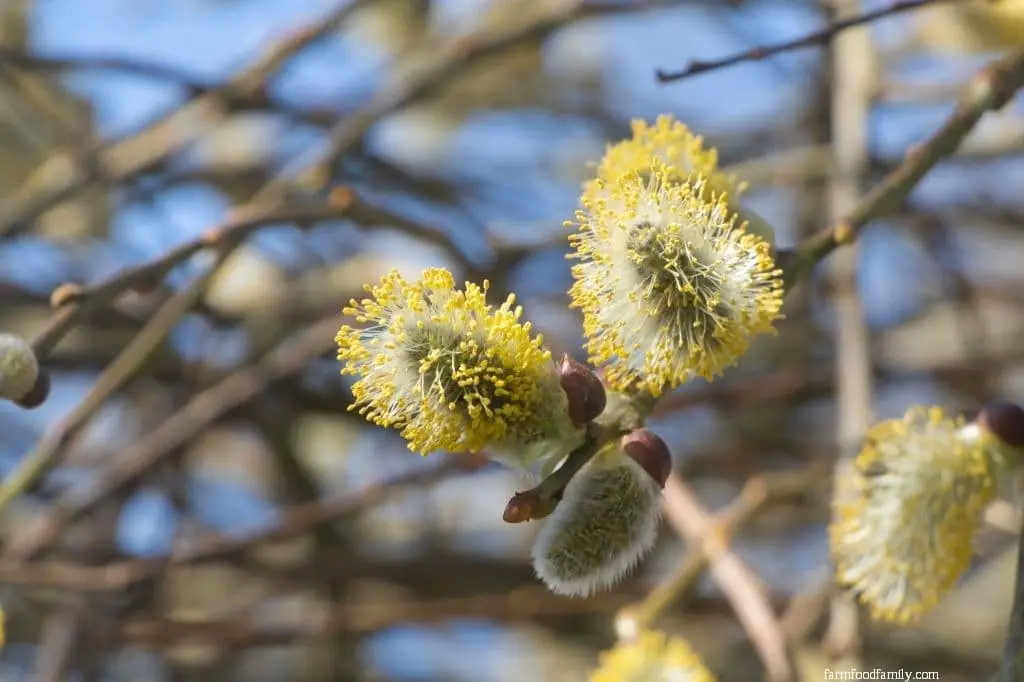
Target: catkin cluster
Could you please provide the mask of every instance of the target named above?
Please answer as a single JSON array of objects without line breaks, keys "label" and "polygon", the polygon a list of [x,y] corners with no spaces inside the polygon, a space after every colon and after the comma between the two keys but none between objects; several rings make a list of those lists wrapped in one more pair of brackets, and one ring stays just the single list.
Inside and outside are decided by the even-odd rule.
[{"label": "catkin cluster", "polygon": [[[457,285],[450,272],[429,268],[417,281],[407,281],[394,271],[343,311],[361,326],[343,326],[336,337],[344,374],[355,376],[353,409],[377,425],[398,430],[412,450],[425,455],[435,451],[480,452],[501,463],[541,478],[550,474],[576,449],[588,446],[589,425],[605,410],[606,389],[627,395],[640,389],[655,396],[694,377],[712,378],[737,361],[757,335],[772,332],[782,303],[782,283],[770,239],[742,220],[738,200],[745,186],[718,168],[716,151],[678,122],[662,116],[652,125],[635,121],[632,138],[610,146],[583,191],[570,242],[574,260],[571,304],[581,310],[589,360],[601,374],[567,357],[556,363],[511,296],[496,308],[486,300],[488,283]],[[645,428],[626,433],[613,427],[602,430],[602,442],[589,444],[597,452],[552,500],[512,500],[504,516],[510,521],[545,518],[532,553],[536,573],[554,592],[582,596],[612,585],[629,572],[654,545],[659,518],[660,494],[672,466],[665,442]]]}]

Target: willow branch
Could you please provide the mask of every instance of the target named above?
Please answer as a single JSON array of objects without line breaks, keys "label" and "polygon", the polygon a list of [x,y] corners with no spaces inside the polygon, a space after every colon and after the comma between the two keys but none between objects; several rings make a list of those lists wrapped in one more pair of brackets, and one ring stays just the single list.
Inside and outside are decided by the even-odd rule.
[{"label": "willow branch", "polygon": [[178,412],[120,454],[92,485],[66,492],[48,508],[39,527],[22,536],[23,542],[12,541],[6,552],[9,556],[25,559],[38,556],[49,548],[66,525],[87,513],[110,495],[120,490],[151,470],[167,455],[186,443],[194,434],[229,410],[255,398],[272,383],[302,371],[310,361],[332,348],[337,323],[333,316],[313,325],[295,338],[288,338],[262,362],[234,373],[212,387],[196,395]]},{"label": "willow branch", "polygon": [[[831,140],[835,171],[828,184],[827,191],[829,221],[833,223],[841,222],[846,214],[857,211],[860,201],[861,187],[868,165],[868,123],[874,87],[871,64],[874,58],[874,46],[868,29],[847,32],[835,43],[831,58],[830,96]],[[872,364],[870,352],[870,336],[856,282],[859,259],[858,244],[854,243],[836,255],[831,265],[832,280],[836,287],[833,302],[837,326],[834,334],[837,418],[835,438],[839,454],[833,474],[836,490],[843,490],[841,482],[852,475],[852,463],[860,441],[872,422]],[[831,654],[837,657],[858,655],[861,641],[861,625],[856,603],[846,593],[837,593],[830,604],[828,628],[825,637],[826,645]],[[846,0],[835,5],[840,16],[856,13],[862,5],[858,0]]]},{"label": "willow branch", "polygon": [[499,28],[491,35],[455,36],[441,45],[433,59],[392,87],[381,92],[363,107],[346,117],[330,130],[327,147],[312,150],[307,156],[296,159],[296,174],[310,168],[329,168],[359,141],[371,126],[383,117],[429,94],[438,87],[461,75],[479,61],[504,52],[521,44],[542,40],[564,26],[578,20],[596,16],[634,12],[645,7],[667,4],[659,1],[616,3],[577,0],[561,4],[557,10],[541,14],[530,23],[510,29]]},{"label": "willow branch", "polygon": [[[755,574],[729,547],[724,525],[716,523],[700,503],[695,493],[681,478],[673,473],[666,484],[664,492],[664,508],[670,524],[689,543],[703,547],[708,554],[710,573],[725,595],[752,642],[767,671],[768,677],[772,682],[794,681],[795,675],[786,640],[768,597]],[[759,485],[746,491],[755,501],[766,496],[762,481]]]},{"label": "willow branch", "polygon": [[953,113],[936,133],[907,153],[903,161],[882,181],[864,195],[852,212],[832,226],[812,236],[788,252],[779,253],[784,268],[788,287],[804,276],[819,262],[841,246],[855,242],[865,225],[897,209],[923,177],[941,160],[953,154],[987,112],[1002,109],[1024,84],[1024,50],[1018,50],[988,66],[975,77]]},{"label": "willow branch", "polygon": [[803,496],[821,477],[821,472],[813,469],[792,474],[779,474],[763,476],[748,480],[740,494],[729,506],[709,520],[699,542],[688,542],[689,550],[686,556],[667,580],[650,593],[639,603],[622,610],[618,618],[620,632],[640,631],[652,625],[668,608],[674,604],[694,586],[716,552],[728,544],[730,538],[752,519],[768,504],[794,496]]},{"label": "willow branch", "polygon": [[9,585],[58,588],[85,592],[123,590],[139,582],[158,577],[170,566],[180,566],[228,559],[267,543],[301,536],[318,528],[352,516],[382,503],[396,495],[435,483],[478,466],[480,459],[470,456],[452,456],[436,467],[402,473],[353,491],[341,492],[321,499],[293,505],[283,510],[275,522],[241,534],[207,533],[191,540],[168,556],[117,561],[97,566],[92,566],[56,561],[28,562],[17,559],[0,559],[0,582]]},{"label": "willow branch", "polygon": [[54,206],[75,196],[83,190],[98,182],[113,184],[125,181],[161,163],[186,145],[204,130],[203,122],[221,117],[224,111],[243,102],[250,104],[266,100],[266,83],[289,59],[338,28],[351,14],[369,0],[356,0],[349,2],[341,2],[317,21],[282,38],[221,86],[201,92],[138,131],[107,143],[92,151],[90,165],[100,172],[101,178],[74,163],[70,172],[55,173],[53,179],[36,178],[26,183],[10,197],[0,202],[0,237],[10,237],[28,230],[34,220]]},{"label": "willow branch", "polygon": [[0,512],[16,497],[31,488],[42,475],[59,464],[63,446],[94,416],[110,397],[127,384],[140,370],[160,347],[173,329],[205,293],[209,284],[224,262],[226,253],[222,251],[218,260],[184,290],[168,300],[100,375],[88,393],[66,418],[42,438],[32,451],[19,461],[18,467],[0,482]]},{"label": "willow branch", "polygon": [[918,9],[925,6],[954,0],[900,0],[887,7],[863,13],[832,23],[823,29],[792,40],[765,46],[759,46],[713,60],[691,60],[687,67],[678,71],[665,71],[660,69],[656,71],[656,78],[661,83],[673,82],[745,62],[760,61],[784,53],[810,47],[826,47],[840,34],[848,29],[870,23],[880,19]]}]

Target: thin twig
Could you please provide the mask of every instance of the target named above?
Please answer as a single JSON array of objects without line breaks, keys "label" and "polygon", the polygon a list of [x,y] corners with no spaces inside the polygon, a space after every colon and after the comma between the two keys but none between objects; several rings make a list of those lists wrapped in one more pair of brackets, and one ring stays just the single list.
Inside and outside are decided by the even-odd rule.
[{"label": "thin twig", "polygon": [[471,469],[478,464],[477,458],[453,456],[436,467],[406,472],[366,486],[358,490],[340,493],[327,498],[291,506],[283,510],[279,519],[274,523],[243,534],[229,535],[212,532],[192,541],[169,556],[119,561],[99,566],[91,566],[53,561],[29,562],[18,559],[0,559],[0,584],[48,587],[82,591],[101,591],[124,590],[134,584],[160,576],[168,567],[222,560],[255,548],[261,544],[300,536],[322,526],[359,513],[405,491],[417,489]]},{"label": "thin twig", "polygon": [[35,679],[39,682],[61,682],[67,679],[85,626],[80,606],[74,597],[67,597],[55,612],[49,615],[44,626],[35,668]]},{"label": "thin twig", "polygon": [[0,44],[0,65],[11,65],[30,71],[55,71],[88,70],[113,71],[172,83],[191,89],[199,94],[219,87],[176,68],[135,58],[90,55],[86,56],[37,55],[20,51]]},{"label": "thin twig", "polygon": [[796,39],[766,46],[759,46],[714,60],[693,60],[682,70],[671,72],[660,69],[656,71],[656,79],[661,83],[676,81],[745,62],[758,61],[783,53],[809,47],[826,47],[845,30],[872,22],[890,16],[918,9],[925,6],[945,2],[951,2],[957,0],[899,0],[890,6],[854,16],[832,23],[825,28]]},{"label": "thin twig", "polygon": [[1005,641],[1000,669],[992,682],[1021,682],[1024,678],[1024,527],[1022,527],[1018,541],[1018,553],[1013,602]]},{"label": "thin twig", "polygon": [[240,648],[289,642],[300,638],[317,637],[339,632],[370,633],[398,624],[435,623],[458,619],[475,618],[506,621],[534,621],[539,618],[580,614],[606,613],[621,605],[623,596],[611,594],[601,595],[586,599],[574,599],[556,596],[543,587],[526,587],[508,593],[467,597],[377,604],[340,604],[328,610],[310,613],[301,618],[262,623],[256,622],[251,616],[240,619],[185,619],[161,618],[156,620],[127,622],[121,632],[125,639],[142,645],[163,646],[193,642],[202,643],[213,641],[223,647]]},{"label": "thin twig", "polygon": [[897,209],[928,171],[944,158],[953,154],[979,121],[987,112],[1002,109],[1024,84],[1024,50],[1019,50],[991,64],[976,76],[953,113],[940,129],[919,146],[909,152],[899,166],[861,198],[855,209],[830,227],[800,243],[792,252],[786,254],[788,261],[785,265],[787,285],[791,285],[803,277],[817,264],[839,247],[854,242],[864,226],[872,221]]},{"label": "thin twig", "polygon": [[381,92],[365,105],[342,120],[330,130],[328,144],[296,159],[292,167],[287,167],[284,173],[296,175],[311,168],[330,168],[363,137],[370,127],[382,118],[428,95],[439,86],[459,76],[482,59],[502,53],[523,43],[541,40],[571,22],[596,16],[634,12],[647,6],[655,6],[663,2],[606,3],[583,0],[576,0],[538,17],[527,24],[509,29],[500,28],[492,35],[455,36],[438,47],[436,55],[432,60],[388,89]]},{"label": "thin twig", "polygon": [[67,417],[41,439],[30,453],[20,460],[18,466],[0,482],[0,512],[16,497],[31,488],[40,477],[60,463],[62,449],[99,410],[109,398],[131,380],[159,348],[169,334],[206,291],[207,287],[225,261],[223,252],[219,259],[184,290],[168,299],[155,314],[99,376],[89,392]]},{"label": "thin twig", "polygon": [[24,559],[37,556],[49,547],[66,524],[85,514],[111,494],[129,484],[158,464],[166,455],[185,443],[196,433],[223,413],[258,396],[269,384],[303,370],[307,363],[332,347],[337,321],[332,317],[314,324],[295,338],[287,339],[261,363],[235,372],[214,386],[198,394],[178,412],[123,452],[112,465],[101,474],[97,482],[87,487],[70,490],[59,498],[46,512],[39,529],[23,539],[23,545],[13,541],[7,549],[7,555]]},{"label": "thin twig", "polygon": [[267,80],[291,58],[313,43],[327,36],[368,0],[356,0],[349,2],[341,2],[317,21],[286,36],[272,45],[222,86],[193,97],[184,105],[178,106],[137,132],[104,144],[92,153],[94,166],[102,170],[103,178],[98,178],[80,168],[56,175],[55,179],[44,182],[26,182],[18,192],[0,203],[0,237],[14,236],[30,228],[32,222],[48,210],[97,182],[114,184],[125,181],[164,161],[203,131],[202,121],[219,118],[234,102],[265,100]]},{"label": "thin twig", "polygon": [[[735,553],[730,550],[722,526],[715,526],[711,516],[699,501],[694,491],[674,473],[669,477],[664,490],[664,507],[668,520],[675,530],[692,546],[702,546],[708,554],[710,572],[730,603],[758,653],[772,682],[780,682],[796,679],[786,641],[769,599],[756,576]],[[747,491],[753,498],[764,497],[764,491],[755,487]]]}]

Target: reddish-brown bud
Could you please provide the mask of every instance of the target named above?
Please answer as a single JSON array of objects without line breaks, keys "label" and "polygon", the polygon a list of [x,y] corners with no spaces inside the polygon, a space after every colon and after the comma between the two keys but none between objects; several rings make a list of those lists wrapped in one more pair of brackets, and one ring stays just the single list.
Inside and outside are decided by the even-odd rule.
[{"label": "reddish-brown bud", "polygon": [[17,405],[25,409],[33,409],[38,407],[44,403],[48,397],[50,391],[51,385],[49,374],[45,370],[40,369],[35,383],[30,391],[15,402]]},{"label": "reddish-brown bud", "polygon": [[570,419],[576,427],[582,427],[600,415],[605,408],[607,399],[605,389],[599,378],[591,368],[574,360],[568,354],[564,354],[558,368],[561,387],[568,399],[568,408]]},{"label": "reddish-brown bud", "polygon": [[645,428],[639,428],[622,437],[620,443],[624,452],[635,461],[663,488],[671,472],[672,466],[671,455],[667,446],[661,437]]},{"label": "reddish-brown bud", "polygon": [[522,523],[528,521],[532,518],[533,509],[539,499],[536,495],[528,491],[524,493],[516,493],[509,501],[503,513],[502,518],[504,522],[512,524]]},{"label": "reddish-brown bud", "polygon": [[80,295],[82,291],[82,287],[74,283],[68,282],[60,285],[51,292],[49,304],[53,308],[58,308],[68,303]]},{"label": "reddish-brown bud", "polygon": [[979,426],[986,429],[996,436],[1006,444],[1016,448],[1024,448],[1024,409],[1015,403],[1003,400],[996,400],[985,405],[974,420]]},{"label": "reddish-brown bud", "polygon": [[539,520],[547,517],[553,512],[558,503],[558,499],[544,499],[534,489],[522,492],[518,492],[509,500],[502,517],[505,522],[510,524],[521,523],[532,520]]}]

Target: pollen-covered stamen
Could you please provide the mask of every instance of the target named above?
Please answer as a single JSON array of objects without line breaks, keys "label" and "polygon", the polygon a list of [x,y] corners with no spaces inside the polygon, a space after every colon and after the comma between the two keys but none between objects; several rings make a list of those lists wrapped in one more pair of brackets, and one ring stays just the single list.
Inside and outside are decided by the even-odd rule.
[{"label": "pollen-covered stamen", "polygon": [[[508,386],[516,387],[515,369],[502,366],[492,349],[488,349],[480,342],[471,338],[459,338],[449,347],[432,347],[423,357],[416,357],[418,353],[412,353],[410,359],[418,363],[417,370],[421,377],[421,391],[424,399],[437,399],[451,410],[462,414],[472,420],[483,417],[500,419],[509,423],[526,417],[510,399],[513,395]],[[521,387],[524,392],[530,391],[532,387]]]},{"label": "pollen-covered stamen", "polygon": [[736,362],[757,334],[772,333],[782,305],[782,283],[767,241],[746,231],[724,197],[708,190],[701,176],[682,183],[673,180],[675,171],[655,161],[644,175],[632,172],[611,182],[595,181],[601,190],[584,196],[583,209],[577,213],[577,232],[569,238],[575,252],[569,256],[582,261],[571,270],[575,281],[570,293],[574,307],[582,309],[590,362],[604,367],[608,384],[615,390],[644,389],[656,395],[695,376],[711,379]]},{"label": "pollen-covered stamen", "polygon": [[699,250],[693,244],[664,238],[650,221],[643,221],[631,227],[627,245],[635,265],[640,289],[658,317],[657,323],[682,346],[688,348],[702,347],[713,349],[719,344],[718,333],[724,323],[731,319],[734,313],[723,301],[725,281],[720,270],[716,270],[713,255]]},{"label": "pollen-covered stamen", "polygon": [[597,180],[586,183],[583,198],[590,199],[608,195],[608,186],[619,178],[632,173],[639,174],[641,182],[646,182],[652,175],[651,168],[658,163],[666,169],[665,179],[672,184],[682,184],[699,176],[704,178],[710,188],[729,197],[734,202],[747,187],[731,174],[722,172],[718,167],[718,153],[714,147],[705,147],[703,138],[692,131],[683,123],[668,115],[661,115],[651,124],[637,118],[631,122],[632,138],[610,145],[597,167]]},{"label": "pollen-covered stamen", "polygon": [[[464,290],[456,289],[451,274],[441,269],[427,269],[419,281],[407,283],[396,271],[386,275],[378,287],[366,287],[373,296],[351,304],[344,312],[367,325],[362,331],[344,326],[337,332],[338,359],[345,364],[341,373],[360,377],[352,389],[355,400],[351,407],[375,424],[398,429],[413,450],[423,454],[442,449],[457,452],[476,452],[487,446],[492,457],[499,451],[508,465],[527,468],[543,457],[568,445],[579,435],[567,416],[566,401],[541,335],[532,335],[530,323],[520,323],[522,312],[511,295],[496,309],[486,303],[487,282],[482,287],[468,282]],[[558,445],[546,449],[536,445],[551,441]]]}]

